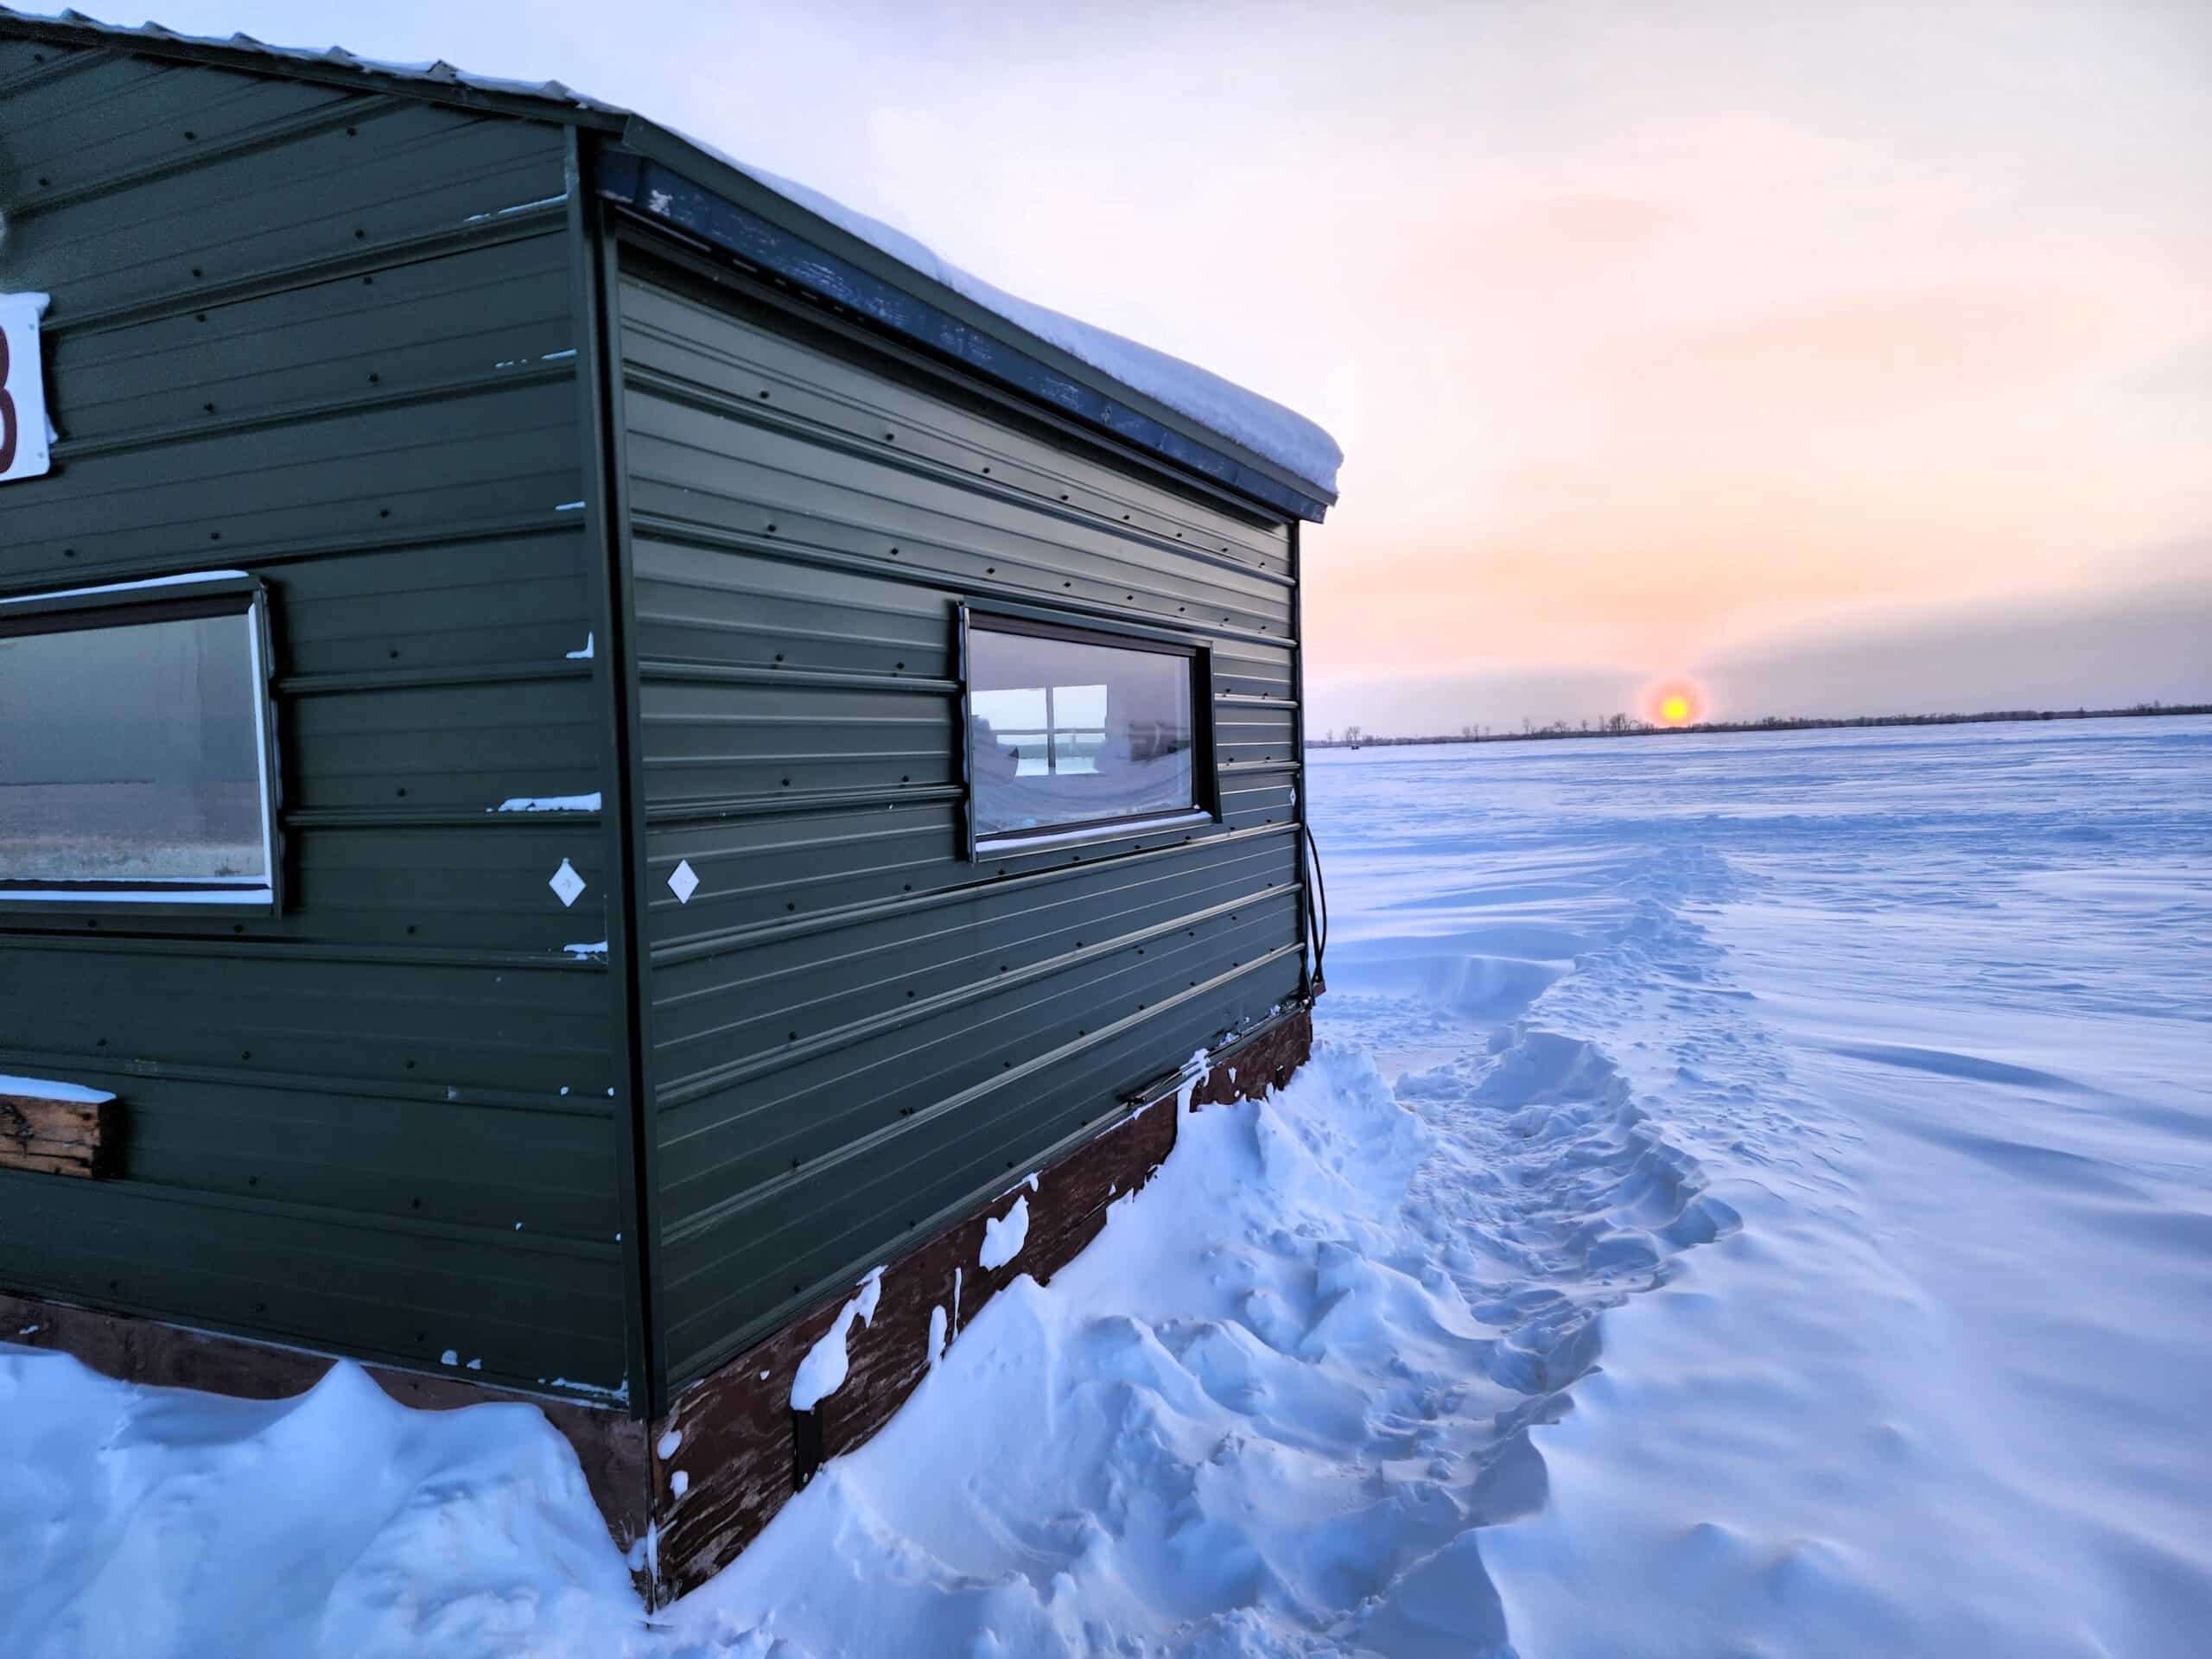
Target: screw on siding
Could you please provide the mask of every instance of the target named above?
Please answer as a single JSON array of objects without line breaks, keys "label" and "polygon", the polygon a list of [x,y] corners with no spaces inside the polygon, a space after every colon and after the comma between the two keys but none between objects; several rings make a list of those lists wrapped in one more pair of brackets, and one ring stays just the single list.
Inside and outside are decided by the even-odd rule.
[{"label": "screw on siding", "polygon": [[192,276],[196,279],[200,278],[203,276],[202,269],[199,267],[194,267],[191,270]]},{"label": "screw on siding", "polygon": [[357,136],[357,127],[348,125],[345,130],[346,136],[352,137]]},{"label": "screw on siding", "polygon": [[96,1040],[96,1047],[104,1048],[108,1046],[108,1039],[102,1037]]},{"label": "screw on siding", "polygon": [[886,432],[884,435],[884,441],[887,442],[895,442],[895,434],[892,432]]},{"label": "screw on siding", "polygon": [[373,385],[380,384],[380,373],[372,371],[367,377],[369,384]]},{"label": "screw on siding", "polygon": [[766,533],[772,534],[776,533],[777,526],[773,522],[766,524]]},{"label": "screw on siding", "polygon": [[771,396],[770,391],[765,389],[759,392],[759,397],[762,400],[769,400]]},{"label": "screw on siding", "polygon": [[987,465],[982,467],[982,473],[987,475],[990,474],[991,470],[990,467]]},{"label": "screw on siding", "polygon": [[987,575],[995,575],[995,567],[987,567]]},{"label": "screw on siding", "polygon": [[186,130],[182,137],[188,141],[196,141],[196,132],[192,130]]},{"label": "screw on siding", "polygon": [[204,403],[203,406],[205,412],[213,414],[216,407],[213,401]]},{"label": "screw on siding", "polygon": [[219,542],[221,538],[221,532],[218,531],[210,531],[210,540]]},{"label": "screw on siding", "polygon": [[899,556],[900,550],[898,547],[894,546],[889,550],[890,556],[895,557]]},{"label": "screw on siding", "polygon": [[356,239],[365,239],[365,229],[358,226],[354,232]]},{"label": "screw on siding", "polygon": [[75,555],[75,550],[72,548],[65,548],[62,552],[62,557],[67,558],[73,558]]}]

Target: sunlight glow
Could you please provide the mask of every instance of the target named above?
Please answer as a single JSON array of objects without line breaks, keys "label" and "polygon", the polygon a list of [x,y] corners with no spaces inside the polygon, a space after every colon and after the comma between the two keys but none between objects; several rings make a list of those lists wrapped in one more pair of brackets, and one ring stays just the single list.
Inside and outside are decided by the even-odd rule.
[{"label": "sunlight glow", "polygon": [[1673,677],[1649,686],[1641,699],[1644,720],[1660,726],[1678,727],[1697,724],[1708,717],[1711,702],[1703,687],[1688,677]]}]

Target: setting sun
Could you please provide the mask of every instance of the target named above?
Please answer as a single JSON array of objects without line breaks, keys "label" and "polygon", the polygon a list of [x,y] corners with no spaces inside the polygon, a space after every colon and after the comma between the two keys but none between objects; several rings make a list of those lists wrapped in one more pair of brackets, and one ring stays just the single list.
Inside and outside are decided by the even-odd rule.
[{"label": "setting sun", "polygon": [[1701,685],[1685,677],[1672,677],[1649,686],[1641,697],[1644,718],[1654,725],[1679,727],[1697,724],[1707,717],[1708,700]]}]

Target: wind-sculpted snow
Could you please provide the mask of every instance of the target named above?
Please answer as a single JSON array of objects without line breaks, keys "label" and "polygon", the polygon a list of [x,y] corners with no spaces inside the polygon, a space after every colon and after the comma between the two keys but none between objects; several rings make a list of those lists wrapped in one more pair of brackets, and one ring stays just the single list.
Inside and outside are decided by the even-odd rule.
[{"label": "wind-sculpted snow", "polygon": [[1020,1279],[968,1325],[881,1436],[824,1470],[732,1569],[647,1628],[551,1432],[524,1413],[410,1421],[345,1371],[296,1412],[118,1389],[47,1354],[0,1357],[0,1652],[35,1654],[1046,1656],[2185,1655],[2211,1626],[2212,1108],[2212,721],[2156,722],[1324,753],[1311,777],[1336,918],[1315,1062],[1265,1102],[1186,1116],[1174,1156],[1047,1290]]}]

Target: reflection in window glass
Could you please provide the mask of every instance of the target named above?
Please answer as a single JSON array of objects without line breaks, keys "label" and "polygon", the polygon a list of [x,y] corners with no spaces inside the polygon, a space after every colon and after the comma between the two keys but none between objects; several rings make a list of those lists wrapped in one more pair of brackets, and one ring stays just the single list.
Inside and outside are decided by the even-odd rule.
[{"label": "reflection in window glass", "polygon": [[1001,630],[977,620],[969,633],[970,770],[976,835],[982,837],[1172,814],[1193,809],[1192,657],[1187,652]]},{"label": "reflection in window glass", "polygon": [[41,632],[0,633],[0,887],[43,883],[264,887],[269,880],[253,613],[245,611]]}]

